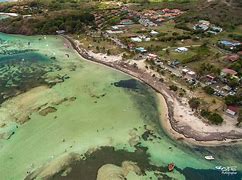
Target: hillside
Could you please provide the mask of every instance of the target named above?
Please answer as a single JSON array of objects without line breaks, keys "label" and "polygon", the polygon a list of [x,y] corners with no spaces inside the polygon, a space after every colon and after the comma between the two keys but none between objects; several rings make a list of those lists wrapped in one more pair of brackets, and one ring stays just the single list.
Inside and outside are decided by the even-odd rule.
[{"label": "hillside", "polygon": [[[31,15],[31,17],[25,18],[20,17],[8,19],[1,21],[0,31],[10,33],[29,34],[52,34],[61,29],[65,30],[67,32],[72,33],[83,32],[84,30],[95,26],[95,20],[93,14],[100,10],[100,7],[103,7],[102,1],[92,1],[92,2],[83,0],[75,1],[64,0],[60,1],[55,0],[25,1],[27,0],[16,3],[2,4],[0,7],[0,12],[8,12],[17,13],[23,15]],[[194,22],[200,19],[205,19],[228,30],[232,30],[237,26],[242,24],[242,0],[209,0],[209,2],[206,0],[174,0],[170,1],[164,0],[152,0],[152,2],[145,0],[133,0],[129,1],[121,1],[124,2],[138,2],[139,6],[134,6],[135,9],[140,10],[144,9],[171,8],[177,8],[187,12],[175,20],[179,23],[182,24],[190,22]]]},{"label": "hillside", "polygon": [[74,1],[51,1],[44,0],[40,1],[21,1],[23,2],[5,4],[0,6],[0,12],[7,12],[16,13],[22,15],[29,15],[24,18],[24,16],[12,18],[5,19],[1,21],[0,31],[9,33],[24,34],[29,34],[27,35],[36,34],[54,34],[58,30],[62,29],[70,33],[79,32],[85,30],[89,26],[94,26],[94,17],[91,12],[94,7],[92,3],[81,3]]},{"label": "hillside", "polygon": [[242,24],[242,1],[240,0],[213,0],[208,2],[203,0],[198,2],[196,7],[195,7],[187,13],[182,16],[177,20],[179,21],[190,22],[194,22],[198,20],[199,19],[203,19],[208,20],[213,23],[221,26],[229,30],[234,29],[236,25],[237,26]]}]

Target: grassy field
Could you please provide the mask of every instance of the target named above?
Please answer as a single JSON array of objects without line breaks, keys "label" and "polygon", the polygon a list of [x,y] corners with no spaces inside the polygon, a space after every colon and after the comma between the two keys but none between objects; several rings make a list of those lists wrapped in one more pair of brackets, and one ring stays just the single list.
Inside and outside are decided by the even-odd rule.
[{"label": "grassy field", "polygon": [[87,49],[91,50],[96,53],[107,53],[111,55],[117,55],[121,53],[122,53],[122,49],[121,49],[117,46],[111,41],[101,37],[102,36],[99,36],[93,37],[82,34],[81,34],[77,36],[76,35],[76,39],[78,39],[82,44],[85,49]]}]

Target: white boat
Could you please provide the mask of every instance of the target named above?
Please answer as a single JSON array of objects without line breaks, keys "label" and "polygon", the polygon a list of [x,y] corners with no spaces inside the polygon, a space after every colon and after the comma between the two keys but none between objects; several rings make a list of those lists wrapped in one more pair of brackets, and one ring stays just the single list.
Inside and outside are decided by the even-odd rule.
[{"label": "white boat", "polygon": [[215,158],[213,156],[209,155],[210,156],[205,156],[205,159],[208,160],[214,160]]}]

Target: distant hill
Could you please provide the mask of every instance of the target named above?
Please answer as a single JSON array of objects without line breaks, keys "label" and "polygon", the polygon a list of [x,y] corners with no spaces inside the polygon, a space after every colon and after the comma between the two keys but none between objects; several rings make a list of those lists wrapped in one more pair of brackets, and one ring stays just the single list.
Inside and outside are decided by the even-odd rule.
[{"label": "distant hill", "polygon": [[178,21],[182,21],[189,22],[197,21],[199,19],[203,19],[208,20],[215,24],[219,25],[227,29],[234,28],[235,26],[242,25],[242,0],[201,0],[199,1],[198,1],[197,5],[193,7],[190,11],[179,18],[178,17]]},{"label": "distant hill", "polygon": [[231,6],[238,7],[242,7],[242,0],[226,0],[226,2],[228,2]]}]

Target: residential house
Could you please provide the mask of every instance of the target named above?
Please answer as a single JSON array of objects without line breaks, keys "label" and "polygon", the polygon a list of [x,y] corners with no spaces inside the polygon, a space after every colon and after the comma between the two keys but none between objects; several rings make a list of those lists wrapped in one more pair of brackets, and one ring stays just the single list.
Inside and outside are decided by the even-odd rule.
[{"label": "residential house", "polygon": [[120,34],[124,33],[124,31],[118,30],[107,30],[105,31],[109,34]]},{"label": "residential house", "polygon": [[136,51],[142,53],[146,53],[148,51],[146,49],[142,47],[137,47],[139,48],[135,48]]},{"label": "residential house", "polygon": [[236,50],[236,49],[240,50],[242,47],[242,43],[237,41],[232,41],[222,40],[218,42],[218,45],[222,48],[232,50]]},{"label": "residential house", "polygon": [[199,20],[199,22],[193,26],[193,29],[196,31],[207,31],[209,29],[210,23],[209,21],[201,20]]},{"label": "residential house", "polygon": [[209,34],[217,35],[218,33],[214,31],[209,30],[209,31],[206,32]]},{"label": "residential house", "polygon": [[232,55],[227,55],[225,58],[225,60],[232,62],[234,62],[238,60],[239,60],[240,56],[237,54],[230,54]]},{"label": "residential house", "polygon": [[209,28],[210,27],[204,24],[197,24],[192,28],[196,31],[207,31]]},{"label": "residential house", "polygon": [[211,26],[211,31],[219,33],[223,31],[224,30],[220,27],[214,26],[212,28]]},{"label": "residential house", "polygon": [[131,25],[135,23],[131,20],[129,19],[125,19],[121,20],[122,21],[118,24],[125,25]]},{"label": "residential house", "polygon": [[184,47],[177,47],[179,48],[175,49],[175,51],[181,53],[189,51],[188,50],[188,48]]},{"label": "residential house", "polygon": [[138,37],[132,37],[131,40],[133,42],[142,42],[142,39]]},{"label": "residential house", "polygon": [[129,43],[128,46],[129,49],[132,50],[133,50],[133,49],[135,46],[135,44],[131,43]]},{"label": "residential house", "polygon": [[208,26],[210,26],[210,22],[205,20],[199,20],[199,22],[197,23],[202,24]]},{"label": "residential house", "polygon": [[227,113],[230,115],[235,116],[239,111],[239,107],[237,106],[228,106],[226,110],[226,114]]},{"label": "residential house", "polygon": [[154,30],[153,29],[150,33],[150,35],[155,36],[159,34],[160,33]]},{"label": "residential house", "polygon": [[149,27],[156,26],[158,25],[154,23],[148,19],[144,18],[141,18],[139,21],[140,24],[146,27]]},{"label": "residential house", "polygon": [[149,60],[153,60],[158,59],[158,55],[150,53],[147,55],[147,57]]},{"label": "residential house", "polygon": [[182,74],[185,75],[190,71],[187,69],[182,69]]},{"label": "residential house", "polygon": [[207,80],[212,81],[216,80],[215,79],[215,77],[211,75],[206,75]]},{"label": "residential house", "polygon": [[170,64],[169,62],[169,66],[173,67],[174,68],[181,64],[182,63],[178,60],[176,60],[172,61]]},{"label": "residential house", "polygon": [[232,88],[230,86],[226,85],[222,87],[223,90],[228,91],[228,92],[232,90]]},{"label": "residential house", "polygon": [[65,32],[65,30],[58,30],[55,32],[59,35],[66,33]]},{"label": "residential house", "polygon": [[116,25],[111,27],[113,31],[114,30],[121,30],[125,29],[126,26],[124,25]]},{"label": "residential house", "polygon": [[145,36],[146,35],[140,35],[139,38],[140,38],[144,41],[150,41],[151,39],[150,38]]},{"label": "residential house", "polygon": [[157,23],[161,23],[165,21],[167,19],[165,19],[161,17],[159,18],[158,18],[154,21]]},{"label": "residential house", "polygon": [[137,37],[131,37],[131,41],[134,42],[138,42],[147,41],[145,42],[152,40],[150,38],[145,36],[146,35],[141,35]]},{"label": "residential house", "polygon": [[188,75],[193,78],[196,78],[196,73],[194,71],[191,71],[187,72],[187,74]]},{"label": "residential house", "polygon": [[237,74],[237,72],[233,70],[228,68],[224,68],[223,70],[222,68],[221,75],[223,77],[224,77],[228,75],[232,76],[236,76]]}]

